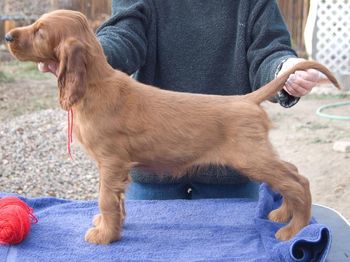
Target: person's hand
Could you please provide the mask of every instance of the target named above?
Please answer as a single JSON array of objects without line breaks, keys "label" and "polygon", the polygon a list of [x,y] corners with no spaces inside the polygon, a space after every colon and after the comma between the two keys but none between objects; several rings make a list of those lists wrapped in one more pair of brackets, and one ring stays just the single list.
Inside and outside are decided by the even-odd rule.
[{"label": "person's hand", "polygon": [[[289,94],[296,97],[300,97],[305,95],[309,93],[312,89],[314,87],[319,84],[321,80],[324,80],[325,76],[320,72],[314,69],[309,69],[305,71],[297,71],[293,74],[291,74],[285,84],[283,89]],[[280,71],[277,76],[281,74],[298,63],[305,60],[300,58],[290,58],[284,62],[282,67]]]},{"label": "person's hand", "polygon": [[44,63],[40,62],[39,64],[38,62],[38,68],[40,72],[51,72],[53,74],[57,77],[58,77],[58,63],[54,62],[50,62]]}]

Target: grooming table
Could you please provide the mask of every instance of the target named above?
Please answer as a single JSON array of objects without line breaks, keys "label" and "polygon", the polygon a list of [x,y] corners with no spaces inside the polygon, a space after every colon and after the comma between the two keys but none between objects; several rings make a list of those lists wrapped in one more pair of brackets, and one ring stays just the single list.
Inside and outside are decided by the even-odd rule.
[{"label": "grooming table", "polygon": [[[71,201],[54,198],[45,198],[23,199],[33,208],[39,220],[37,224],[33,225],[29,235],[20,245],[0,246],[0,261],[14,262],[53,261],[246,261],[326,261],[327,254],[329,261],[343,261],[349,253],[349,225],[334,212],[319,206],[315,206],[313,211],[316,217],[320,217],[319,221],[328,225],[317,224],[314,220],[295,237],[289,241],[281,242],[274,238],[275,231],[283,225],[266,220],[267,213],[279,205],[281,201],[281,197],[269,189],[266,185],[261,185],[258,202],[245,199],[164,200],[157,201],[143,200],[130,200],[126,201],[127,216],[121,240],[106,246],[90,244],[84,241],[84,233],[91,225],[91,218],[98,212],[97,201]],[[334,235],[333,248],[331,245],[331,235]],[[0,194],[1,197],[10,194]]]},{"label": "grooming table", "polygon": [[325,206],[315,204],[312,208],[312,213],[319,223],[322,223],[326,225],[331,229],[332,235],[332,244],[328,255],[326,261],[333,262],[350,261],[350,225],[348,221],[339,213],[337,211]]}]

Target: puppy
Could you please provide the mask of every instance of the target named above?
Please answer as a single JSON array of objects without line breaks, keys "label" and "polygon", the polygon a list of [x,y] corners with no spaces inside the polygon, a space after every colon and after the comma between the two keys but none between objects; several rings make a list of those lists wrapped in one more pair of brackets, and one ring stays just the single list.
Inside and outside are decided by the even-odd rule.
[{"label": "puppy", "polygon": [[93,219],[94,226],[86,232],[85,239],[90,243],[107,244],[120,238],[125,213],[123,195],[129,182],[129,170],[133,167],[155,170],[160,174],[166,170],[179,177],[192,167],[204,166],[212,164],[229,166],[239,171],[250,179],[266,183],[283,196],[284,200],[282,206],[268,214],[270,220],[288,223],[277,232],[276,237],[281,240],[288,240],[309,223],[311,206],[311,197],[308,180],[299,174],[295,166],[280,159],[277,155],[268,139],[270,124],[267,114],[261,107],[260,103],[276,94],[283,86],[289,75],[295,71],[313,68],[323,72],[335,86],[339,86],[335,78],[328,69],[316,62],[302,62],[253,93],[241,96],[226,96],[183,93],[163,90],[137,82],[125,74],[112,68],[107,62],[101,46],[90,29],[86,18],[80,12],[59,10],[44,15],[32,25],[14,29],[6,35],[9,49],[16,58],[22,61],[47,62],[52,61],[59,63],[58,76],[59,102],[63,109],[74,113],[74,134],[97,163],[100,177],[99,202],[100,214]]}]

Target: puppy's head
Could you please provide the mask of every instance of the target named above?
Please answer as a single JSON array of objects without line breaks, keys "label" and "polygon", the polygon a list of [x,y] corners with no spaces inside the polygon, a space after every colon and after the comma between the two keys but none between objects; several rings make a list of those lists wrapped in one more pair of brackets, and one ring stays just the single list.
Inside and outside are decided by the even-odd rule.
[{"label": "puppy's head", "polygon": [[93,33],[89,27],[86,17],[79,12],[66,10],[57,10],[50,13],[45,14],[31,25],[23,27],[15,28],[6,34],[5,39],[8,45],[10,51],[19,61],[48,62],[55,62],[59,63],[58,74],[58,83],[61,107],[67,111],[75,104],[79,102],[84,95],[86,88],[87,47],[92,44]]}]

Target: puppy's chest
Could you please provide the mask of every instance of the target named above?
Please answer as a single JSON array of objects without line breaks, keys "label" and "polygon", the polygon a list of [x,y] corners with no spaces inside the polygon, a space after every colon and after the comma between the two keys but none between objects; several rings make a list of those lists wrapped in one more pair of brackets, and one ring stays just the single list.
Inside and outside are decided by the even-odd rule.
[{"label": "puppy's chest", "polygon": [[88,147],[92,146],[95,143],[96,137],[98,133],[98,123],[95,123],[89,119],[83,118],[78,114],[76,114],[74,118],[74,120],[73,131],[76,138],[83,146]]},{"label": "puppy's chest", "polygon": [[106,140],[109,140],[109,135],[107,135],[113,131],[108,132],[109,128],[108,127],[108,121],[102,117],[89,117],[88,115],[76,113],[74,117],[74,123],[73,130],[75,138],[81,143],[87,152],[94,157],[96,153],[101,151],[101,149],[106,142]]}]

